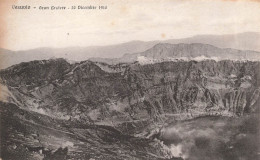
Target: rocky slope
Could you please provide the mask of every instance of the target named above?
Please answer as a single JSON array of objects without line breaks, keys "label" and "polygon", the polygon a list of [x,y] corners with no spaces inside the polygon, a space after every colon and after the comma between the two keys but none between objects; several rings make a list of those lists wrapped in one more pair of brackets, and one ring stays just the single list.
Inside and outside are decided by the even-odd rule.
[{"label": "rocky slope", "polygon": [[259,101],[259,62],[246,62],[222,61],[217,62],[212,60],[200,61],[202,62],[190,61],[166,62],[153,64],[141,65],[138,63],[128,65],[124,64],[119,64],[115,66],[87,61],[71,65],[63,59],[56,59],[44,61],[36,61],[28,63],[23,63],[0,72],[2,86],[8,87],[9,97],[5,98],[9,102],[15,103],[22,108],[27,109],[43,114],[64,119],[101,123],[107,123],[111,125],[116,125],[120,122],[147,120],[163,121],[165,117],[183,114],[193,116],[204,114],[217,114],[235,116],[239,116],[251,111],[255,110]]},{"label": "rocky slope", "polygon": [[57,119],[34,112],[21,109],[13,104],[0,102],[1,126],[1,152],[0,157],[5,160],[17,160],[21,159],[34,160],[59,160],[74,159],[101,160],[106,159],[110,160],[119,159],[117,160],[134,159],[173,160],[178,159],[171,156],[170,152],[162,148],[167,148],[160,142],[149,139],[139,138],[123,134],[111,127],[98,125],[80,124],[64,120]]}]

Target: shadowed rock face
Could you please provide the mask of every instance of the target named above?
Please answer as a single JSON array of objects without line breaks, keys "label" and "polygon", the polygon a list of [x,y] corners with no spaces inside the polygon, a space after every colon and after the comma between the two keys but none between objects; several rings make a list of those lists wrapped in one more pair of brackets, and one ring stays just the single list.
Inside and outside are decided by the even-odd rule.
[{"label": "shadowed rock face", "polygon": [[8,101],[15,103],[23,108],[29,109],[40,113],[65,119],[84,120],[90,122],[101,122],[112,123],[136,120],[151,119],[158,121],[162,120],[166,116],[171,116],[178,118],[183,118],[179,115],[195,117],[202,114],[215,114],[235,116],[240,116],[246,113],[256,110],[256,107],[259,102],[259,95],[260,79],[259,74],[260,62],[254,62],[217,61],[209,60],[199,62],[193,61],[164,62],[160,63],[141,65],[137,63],[129,64],[108,65],[104,63],[95,63],[90,61],[86,61],[75,64],[70,64],[61,58],[56,60],[38,61],[20,64],[7,69],[0,72],[2,86],[3,85],[7,86],[9,94]]},{"label": "shadowed rock face", "polygon": [[[84,156],[90,156],[92,151],[84,150],[84,145],[78,142],[83,141],[89,144],[95,143],[93,152],[96,156],[95,159],[103,159],[106,154],[112,159],[124,153],[121,159],[127,158],[156,159],[163,157],[170,157],[168,152],[163,149],[163,145],[146,139],[137,139],[123,136],[135,135],[150,137],[152,136],[151,130],[163,123],[169,123],[175,120],[188,119],[205,115],[218,115],[238,117],[251,112],[259,111],[260,62],[252,62],[248,61],[242,62],[225,60],[216,62],[212,60],[198,61],[187,61],[165,62],[142,65],[138,63],[111,65],[88,61],[72,64],[63,59],[51,59],[53,60],[35,61],[16,65],[0,71],[1,83],[1,106],[6,109],[11,105],[17,106],[13,110],[1,113],[6,115],[2,121],[8,121],[12,123],[6,126],[7,131],[14,133],[16,138],[20,133],[24,138],[24,142],[31,141],[29,136],[37,130],[43,134],[43,138],[35,138],[37,142],[27,144],[26,155],[29,148],[37,151],[28,151],[28,157],[42,156],[46,159],[53,157],[75,157],[83,153],[72,152],[76,149],[71,143],[83,147],[82,152],[87,152]],[[112,146],[123,149],[117,154],[105,145],[102,153],[94,152],[103,144],[120,142],[125,145]],[[10,137],[4,139],[11,139],[10,143],[4,142],[6,149],[11,147],[10,156],[17,147],[20,154],[25,148]],[[35,124],[50,127],[52,137],[47,137],[48,133],[34,128]],[[152,150],[140,152],[136,150],[137,146],[147,146]],[[21,131],[15,131],[16,125],[27,127]],[[69,142],[62,146],[60,135]],[[157,144],[161,149],[153,150]],[[50,140],[55,147],[50,148]],[[28,126],[32,129],[26,134]],[[95,137],[96,129],[99,137]],[[30,155],[34,152],[41,154]],[[18,112],[14,117],[13,112]],[[123,137],[124,141],[117,138]],[[89,142],[90,138],[95,142]],[[138,141],[144,142],[139,145]]]}]

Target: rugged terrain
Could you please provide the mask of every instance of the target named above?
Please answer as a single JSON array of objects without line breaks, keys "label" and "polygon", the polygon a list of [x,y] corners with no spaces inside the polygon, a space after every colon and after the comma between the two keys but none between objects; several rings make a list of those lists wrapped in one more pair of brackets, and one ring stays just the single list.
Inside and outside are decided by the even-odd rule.
[{"label": "rugged terrain", "polygon": [[[142,53],[129,55],[133,57],[141,56],[147,59],[154,58],[148,64],[138,60],[130,63],[120,63],[112,65],[102,62],[84,61],[77,63],[70,63],[63,59],[55,59],[25,62],[0,71],[1,93],[1,113],[2,129],[1,147],[3,159],[16,159],[21,156],[31,159],[83,159],[128,159],[170,159],[174,156],[169,148],[161,142],[154,139],[160,139],[160,128],[181,120],[193,119],[197,117],[208,116],[242,117],[258,113],[260,100],[260,62],[256,61],[218,60],[211,60],[213,53],[223,57],[227,53],[238,54],[237,57],[253,53],[256,57],[258,52],[225,50],[205,45],[186,45],[176,52],[172,52],[172,46],[159,44]],[[202,60],[171,59],[156,61],[161,57],[167,57],[172,54],[176,57],[198,57],[203,55],[209,58]]]}]

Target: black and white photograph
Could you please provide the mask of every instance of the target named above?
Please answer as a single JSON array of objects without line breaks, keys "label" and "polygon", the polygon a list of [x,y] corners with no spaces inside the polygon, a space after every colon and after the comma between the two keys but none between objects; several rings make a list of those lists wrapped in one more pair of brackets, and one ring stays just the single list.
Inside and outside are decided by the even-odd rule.
[{"label": "black and white photograph", "polygon": [[255,0],[0,0],[0,160],[260,160],[260,0]]}]

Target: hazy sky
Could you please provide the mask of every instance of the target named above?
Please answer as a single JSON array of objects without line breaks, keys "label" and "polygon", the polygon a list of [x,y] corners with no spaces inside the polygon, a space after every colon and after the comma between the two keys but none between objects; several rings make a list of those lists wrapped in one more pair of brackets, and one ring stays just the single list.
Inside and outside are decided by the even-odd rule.
[{"label": "hazy sky", "polygon": [[[1,47],[13,50],[21,50],[40,47],[59,47],[80,46],[103,45],[113,44],[125,42],[133,40],[142,40],[146,41],[168,39],[182,38],[200,34],[231,34],[251,31],[256,32],[260,32],[260,2],[257,0],[179,0],[12,0],[1,0],[1,9],[5,8],[5,12],[1,11],[1,23],[4,24],[1,28]],[[32,7],[47,6],[64,6],[69,7],[74,6],[103,5],[107,5],[108,9],[104,10],[40,10],[36,9],[26,10],[11,10],[11,4],[22,5],[31,5]]]}]

